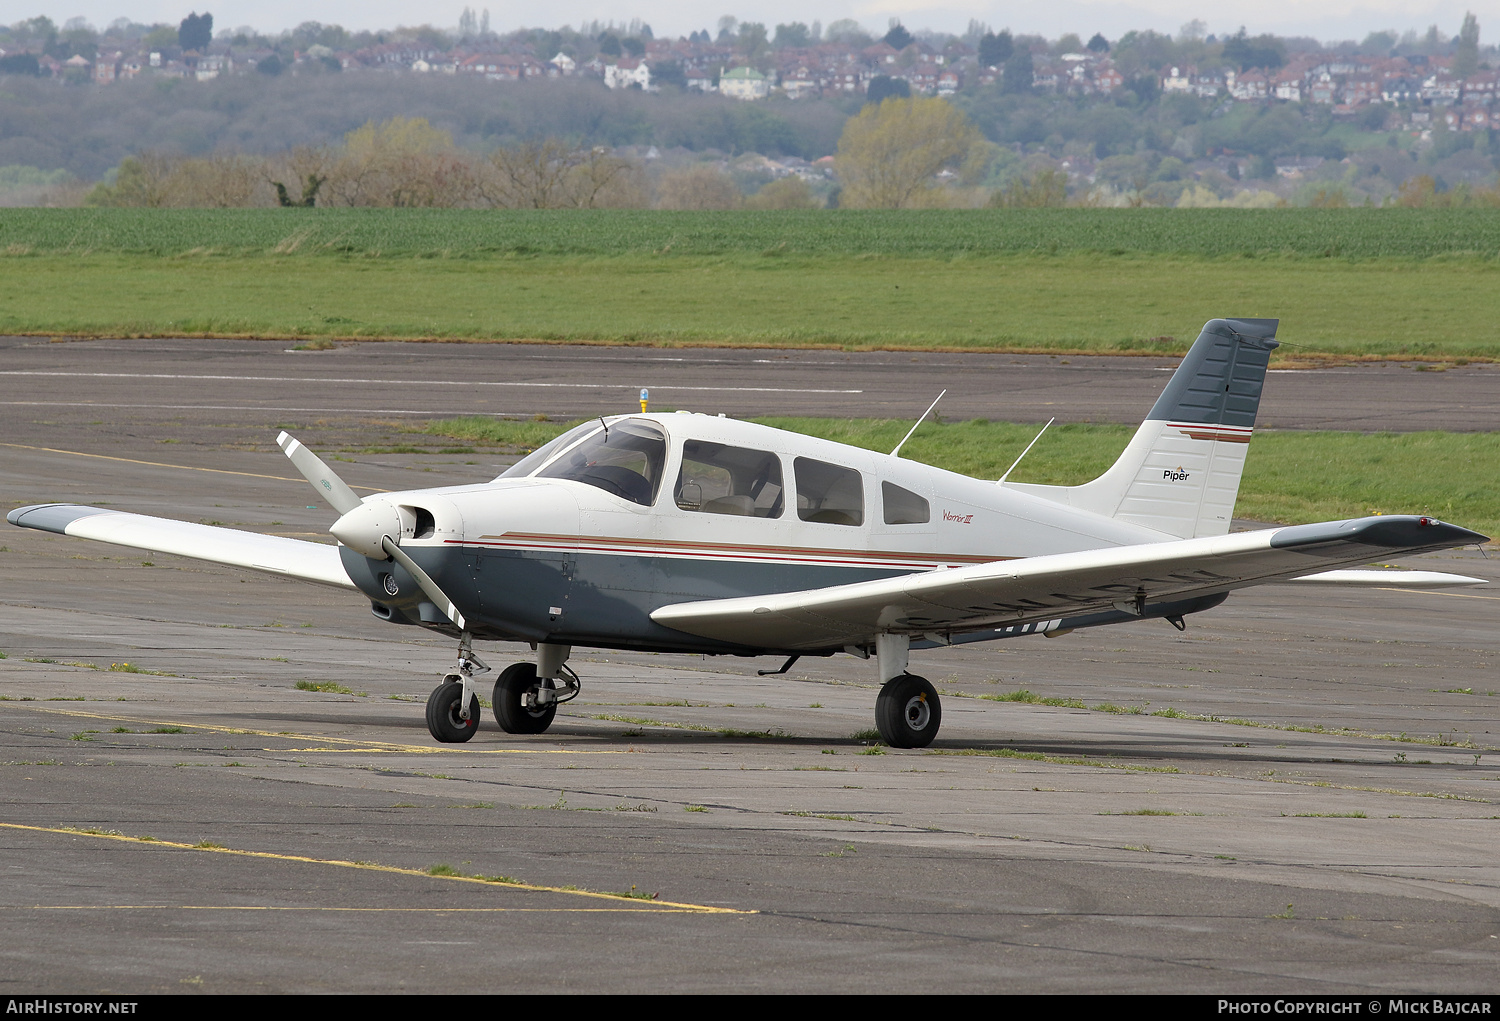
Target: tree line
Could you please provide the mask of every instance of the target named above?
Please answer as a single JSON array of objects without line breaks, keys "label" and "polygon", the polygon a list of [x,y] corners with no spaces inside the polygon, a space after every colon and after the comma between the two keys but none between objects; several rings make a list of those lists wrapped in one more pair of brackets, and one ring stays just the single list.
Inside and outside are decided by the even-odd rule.
[{"label": "tree line", "polygon": [[[938,97],[890,97],[849,119],[837,145],[837,182],[774,174],[761,157],[701,162],[643,161],[602,146],[577,145],[555,137],[501,147],[482,155],[458,146],[449,132],[417,117],[366,122],[336,145],[302,146],[270,157],[221,152],[193,158],[150,150],[123,159],[110,180],[95,187],[85,202],[103,206],[220,208],[265,206],[425,207],[508,209],[626,208],[704,209],[920,208],[1189,205],[1289,205],[1289,199],[1268,190],[1238,190],[1225,174],[1224,188],[1205,177],[1193,182],[1178,158],[1119,157],[1101,164],[1093,183],[1072,185],[1068,174],[1040,158],[1027,159],[987,141],[960,108]],[[1401,185],[1377,204],[1426,207],[1500,205],[1500,189],[1463,183],[1449,188],[1431,174],[1403,173]],[[1351,183],[1363,169],[1378,177],[1381,168],[1355,166],[1336,177],[1307,181],[1297,204],[1331,207],[1374,203],[1370,193],[1356,191]],[[1390,150],[1378,156],[1388,162],[1409,157]]]},{"label": "tree line", "polygon": [[96,186],[84,200],[87,205],[159,208],[231,208],[284,206],[515,209],[624,208],[723,209],[734,208],[811,208],[825,204],[800,178],[766,182],[747,197],[731,173],[711,163],[650,170],[642,161],[623,156],[604,146],[574,145],[555,137],[507,146],[481,154],[457,147],[451,134],[421,118],[393,118],[364,124],[335,146],[302,146],[271,157],[222,152],[193,157],[152,149],[124,158],[107,181]]}]

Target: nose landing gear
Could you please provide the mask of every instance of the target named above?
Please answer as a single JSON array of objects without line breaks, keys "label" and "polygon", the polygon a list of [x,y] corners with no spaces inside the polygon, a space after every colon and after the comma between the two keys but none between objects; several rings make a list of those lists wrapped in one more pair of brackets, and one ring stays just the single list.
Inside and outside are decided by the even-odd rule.
[{"label": "nose landing gear", "polygon": [[446,675],[429,696],[426,709],[426,718],[430,733],[438,741],[444,743],[460,743],[469,741],[477,731],[480,714],[479,703],[473,680],[475,674],[487,672],[491,669],[473,652],[470,632],[464,631],[461,638],[456,669]]},{"label": "nose landing gear", "polygon": [[[570,646],[545,644],[537,645],[537,663],[516,663],[501,672],[493,688],[493,709],[496,720],[504,732],[514,734],[539,734],[547,730],[555,717],[557,706],[576,697],[582,689],[580,679],[565,663],[571,650]],[[457,669],[449,673],[428,698],[426,717],[430,733],[440,743],[457,743],[469,741],[477,730],[480,712],[473,676],[491,669],[472,652],[470,636],[466,631],[461,642]]]}]

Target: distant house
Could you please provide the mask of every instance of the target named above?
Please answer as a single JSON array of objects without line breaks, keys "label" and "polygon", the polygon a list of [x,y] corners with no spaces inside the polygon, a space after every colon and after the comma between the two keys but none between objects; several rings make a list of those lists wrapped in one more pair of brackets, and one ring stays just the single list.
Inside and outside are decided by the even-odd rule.
[{"label": "distant house", "polygon": [[1316,169],[1324,163],[1323,157],[1286,157],[1275,160],[1275,170],[1280,177],[1292,179],[1300,178],[1306,173]]},{"label": "distant house", "polygon": [[1308,98],[1314,103],[1332,105],[1337,102],[1338,84],[1328,72],[1322,72],[1310,84],[1308,90]]},{"label": "distant house", "polygon": [[1163,92],[1188,92],[1192,91],[1191,69],[1184,70],[1177,67],[1171,67],[1169,73],[1163,76],[1161,80],[1161,88]]},{"label": "distant house", "polygon": [[1363,105],[1378,100],[1380,96],[1379,84],[1375,79],[1368,77],[1363,77],[1346,80],[1343,90],[1343,100],[1346,105],[1353,106]]},{"label": "distant house", "polygon": [[1460,99],[1461,83],[1453,78],[1445,71],[1441,71],[1424,80],[1421,87],[1420,94],[1422,99],[1433,104],[1448,104],[1455,103]]},{"label": "distant house", "polygon": [[110,54],[99,54],[93,68],[93,79],[96,84],[107,84],[112,83],[120,77],[120,71],[123,60],[123,54],[117,51]]},{"label": "distant house", "polygon": [[232,57],[227,54],[210,54],[199,58],[195,71],[195,76],[199,81],[211,80],[218,77],[222,74],[232,73],[234,64]]},{"label": "distant house", "polygon": [[743,100],[754,100],[764,98],[770,94],[770,83],[765,75],[753,68],[741,66],[726,71],[720,76],[719,91],[724,95]]},{"label": "distant house", "polygon": [[632,87],[638,87],[644,90],[651,90],[650,70],[648,64],[643,60],[627,60],[605,66],[603,76],[605,85],[611,89],[620,89]]},{"label": "distant house", "polygon": [[1257,71],[1252,71],[1234,76],[1232,81],[1227,82],[1230,94],[1235,99],[1244,101],[1261,100],[1267,99],[1269,94],[1269,81],[1265,75]]},{"label": "distant house", "polygon": [[815,96],[822,90],[817,75],[805,62],[797,64],[793,69],[783,71],[781,79],[781,88],[791,98]]},{"label": "distant house", "polygon": [[62,74],[76,80],[87,80],[92,78],[92,63],[82,56],[75,53],[60,65]]},{"label": "distant house", "polygon": [[1097,91],[1104,93],[1109,93],[1124,86],[1124,75],[1111,64],[1107,63],[1100,66],[1095,70],[1093,76],[1094,86]]}]

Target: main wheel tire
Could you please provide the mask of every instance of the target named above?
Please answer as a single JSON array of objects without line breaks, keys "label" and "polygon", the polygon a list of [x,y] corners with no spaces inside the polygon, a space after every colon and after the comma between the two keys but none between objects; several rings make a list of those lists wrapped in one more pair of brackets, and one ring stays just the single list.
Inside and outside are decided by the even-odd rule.
[{"label": "main wheel tire", "polygon": [[493,694],[493,707],[495,718],[504,732],[512,734],[541,734],[549,728],[556,714],[556,703],[550,703],[540,708],[528,708],[523,701],[524,696],[544,686],[550,688],[555,685],[551,680],[539,682],[535,665],[531,663],[517,663],[505,669],[496,681]]},{"label": "main wheel tire", "polygon": [[889,681],[883,686],[877,699],[876,712],[877,727],[883,739],[893,748],[919,748],[928,746],[937,734],[941,721],[941,707],[936,689],[924,678],[904,673]]},{"label": "main wheel tire", "polygon": [[460,743],[469,741],[477,731],[481,714],[477,695],[471,696],[468,720],[459,716],[462,703],[463,686],[460,682],[446,681],[433,690],[427,702],[426,719],[430,732],[437,741],[445,743]]}]

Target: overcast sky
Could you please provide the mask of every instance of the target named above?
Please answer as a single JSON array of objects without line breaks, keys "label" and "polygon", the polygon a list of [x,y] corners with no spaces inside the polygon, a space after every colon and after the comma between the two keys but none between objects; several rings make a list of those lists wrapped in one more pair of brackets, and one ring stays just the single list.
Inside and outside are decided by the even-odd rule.
[{"label": "overcast sky", "polygon": [[[1267,0],[1209,3],[1197,0],[1053,0],[1047,3],[1000,3],[993,0],[764,0],[713,5],[685,0],[625,0],[616,4],[591,0],[551,0],[540,14],[533,5],[490,3],[491,28],[500,32],[522,27],[558,27],[593,20],[626,22],[637,16],[651,25],[658,36],[675,36],[714,26],[721,13],[774,26],[777,22],[855,19],[868,29],[882,33],[893,16],[910,28],[963,32],[970,19],[1052,38],[1074,31],[1085,39],[1099,30],[1112,39],[1133,28],[1175,33],[1181,25],[1197,17],[1214,33],[1232,33],[1244,24],[1252,34],[1308,35],[1322,40],[1361,39],[1371,30],[1425,28],[1435,23],[1448,35],[1456,35],[1466,10],[1477,14],[1486,46],[1500,38],[1500,0]],[[216,30],[244,25],[271,34],[310,19],[354,29],[374,29],[424,23],[455,27],[465,3],[398,0],[209,0],[197,8],[172,0],[0,0],[0,23],[7,24],[42,13],[60,23],[79,15],[101,28],[120,16],[144,23],[178,22],[191,10],[212,12]],[[486,6],[484,0],[470,1],[477,13]]]}]

